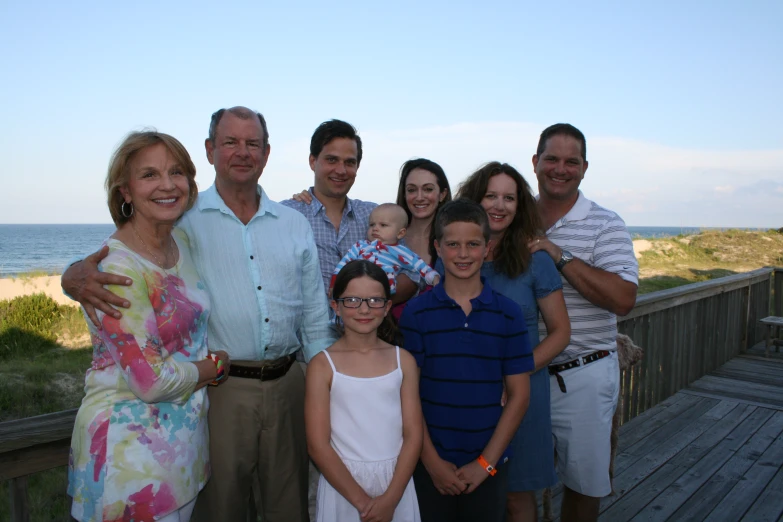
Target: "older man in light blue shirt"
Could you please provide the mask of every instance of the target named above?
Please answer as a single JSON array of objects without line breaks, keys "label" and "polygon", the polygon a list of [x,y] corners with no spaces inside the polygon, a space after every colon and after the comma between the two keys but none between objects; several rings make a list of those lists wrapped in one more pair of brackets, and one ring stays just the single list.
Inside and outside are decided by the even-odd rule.
[{"label": "older man in light blue shirt", "polygon": [[212,309],[209,326],[210,348],[227,350],[235,366],[242,360],[273,360],[294,353],[300,346],[297,333],[301,334],[304,355],[307,360],[334,342],[333,333],[328,326],[328,311],[312,229],[306,219],[299,213],[270,200],[260,186],[256,189],[260,200],[259,209],[246,225],[240,222],[218,193],[214,185],[200,194],[196,204],[177,224],[189,237],[192,256],[212,298]]},{"label": "older man in light blue shirt", "polygon": [[[220,386],[209,388],[209,412],[211,479],[199,496],[193,516],[196,521],[246,520],[253,478],[259,480],[263,521],[307,521],[308,460],[304,424],[304,373],[293,356],[301,347],[307,360],[334,342],[334,332],[329,325],[328,306],[311,226],[302,214],[271,201],[258,183],[269,156],[268,132],[263,116],[241,106],[215,112],[205,144],[208,159],[216,168],[216,184],[200,194],[197,203],[177,224],[188,234],[190,251],[212,300],[208,330],[210,350],[225,350],[232,359],[230,378]],[[94,269],[98,254],[63,275],[63,287],[90,311],[92,304],[107,313],[114,313],[108,303],[122,306],[121,300],[106,294],[102,284],[123,284],[123,277],[99,273]]]}]

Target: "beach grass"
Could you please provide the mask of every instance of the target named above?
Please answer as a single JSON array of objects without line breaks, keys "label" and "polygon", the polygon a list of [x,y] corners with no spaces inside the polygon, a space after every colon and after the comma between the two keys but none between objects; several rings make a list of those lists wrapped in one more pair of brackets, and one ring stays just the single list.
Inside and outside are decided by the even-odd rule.
[{"label": "beach grass", "polygon": [[783,233],[773,230],[761,232],[731,229],[726,231],[706,231],[693,235],[649,240],[651,247],[642,253],[639,260],[640,268],[640,294],[661,290],[749,271],[767,266],[783,266]]},{"label": "beach grass", "polygon": [[[28,504],[31,522],[72,522],[73,520],[70,515],[71,500],[66,493],[68,484],[67,475],[67,468],[63,467],[28,475]],[[10,519],[10,512],[8,482],[3,480],[0,484],[0,520],[6,521]]]},{"label": "beach grass", "polygon": [[60,275],[57,271],[37,270],[33,270],[25,272],[16,274],[10,276],[10,278],[15,280],[30,281],[40,277],[45,277],[55,275]]},{"label": "beach grass", "polygon": [[[60,411],[78,407],[83,396],[84,375],[91,362],[92,352],[84,320],[78,308],[60,305],[42,293],[0,301],[0,422]],[[28,497],[31,521],[69,520],[70,501],[66,494],[67,480],[65,468],[59,468],[28,476]],[[4,481],[0,483],[0,520],[10,520],[8,483]]]}]

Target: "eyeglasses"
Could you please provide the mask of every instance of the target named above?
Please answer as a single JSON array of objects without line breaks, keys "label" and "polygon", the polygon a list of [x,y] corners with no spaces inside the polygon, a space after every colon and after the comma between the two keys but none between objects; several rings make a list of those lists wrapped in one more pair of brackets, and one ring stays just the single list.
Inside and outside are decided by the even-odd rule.
[{"label": "eyeglasses", "polygon": [[367,302],[368,307],[377,309],[385,307],[388,299],[380,297],[361,298],[357,297],[346,297],[342,298],[334,299],[334,301],[342,303],[345,308],[360,308],[363,302]]}]

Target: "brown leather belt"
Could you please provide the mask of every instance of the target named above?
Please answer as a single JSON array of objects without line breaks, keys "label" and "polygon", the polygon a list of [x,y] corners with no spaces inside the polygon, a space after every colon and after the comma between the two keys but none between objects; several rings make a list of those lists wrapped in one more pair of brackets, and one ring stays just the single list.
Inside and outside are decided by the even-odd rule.
[{"label": "brown leather belt", "polygon": [[577,367],[586,365],[611,355],[611,351],[599,350],[566,362],[561,364],[553,365],[548,366],[549,374],[556,376],[557,381],[561,391],[566,394],[566,388],[564,380],[560,374],[560,372],[566,371]]},{"label": "brown leather belt", "polygon": [[296,356],[293,354],[280,358],[258,367],[240,365],[232,363],[230,367],[229,374],[231,376],[243,378],[257,379],[263,381],[269,381],[277,379],[285,375],[296,360]]}]

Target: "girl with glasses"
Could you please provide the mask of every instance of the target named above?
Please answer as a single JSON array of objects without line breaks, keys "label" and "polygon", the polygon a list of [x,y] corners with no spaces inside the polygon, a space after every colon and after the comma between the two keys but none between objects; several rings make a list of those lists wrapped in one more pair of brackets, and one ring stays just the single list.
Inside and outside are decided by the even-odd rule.
[{"label": "girl with glasses", "polygon": [[322,473],[318,487],[316,521],[383,522],[420,522],[417,498],[411,477],[421,451],[422,435],[422,418],[418,387],[418,371],[414,357],[393,344],[398,334],[389,313],[391,306],[391,292],[388,278],[382,268],[366,260],[350,261],[338,274],[334,283],[331,305],[343,327],[343,336],[328,349],[314,357],[307,368],[305,411],[308,451]]}]

